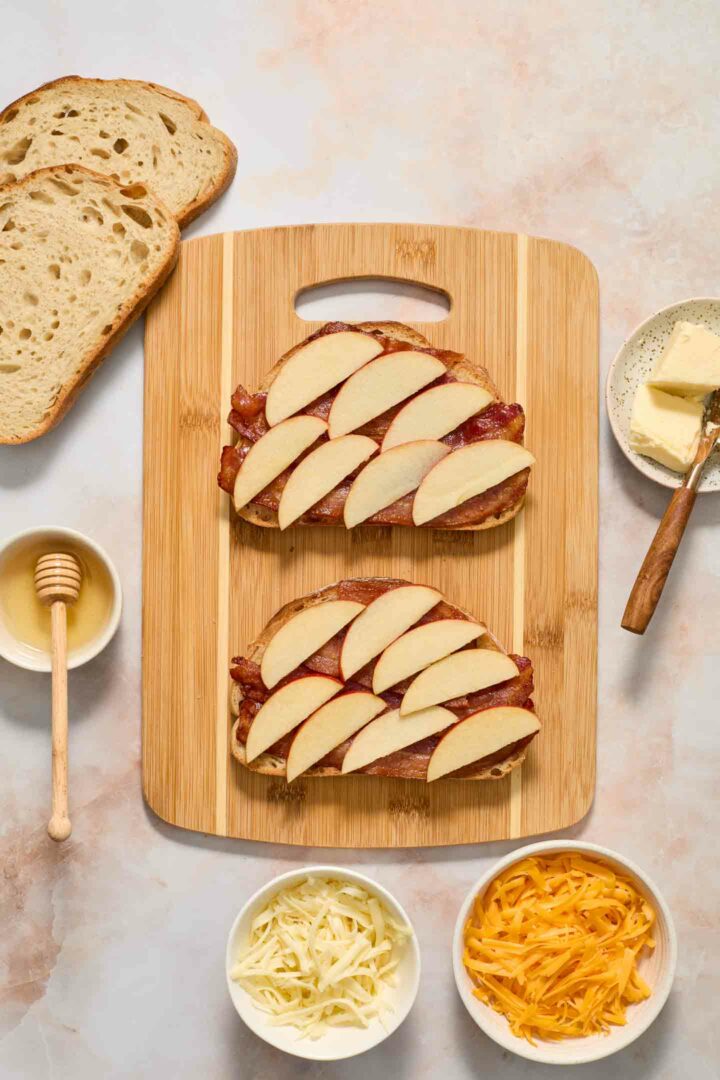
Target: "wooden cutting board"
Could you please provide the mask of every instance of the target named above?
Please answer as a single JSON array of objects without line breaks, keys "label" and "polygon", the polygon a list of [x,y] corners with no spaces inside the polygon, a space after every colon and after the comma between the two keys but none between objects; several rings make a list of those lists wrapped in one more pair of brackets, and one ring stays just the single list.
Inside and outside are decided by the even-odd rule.
[{"label": "wooden cutting board", "polygon": [[[178,269],[148,312],[146,335],[144,436],[143,791],[150,808],[171,824],[218,835],[314,846],[393,847],[467,843],[527,835],[570,826],[587,812],[594,792],[596,719],[598,296],[595,268],[579,251],[559,243],[517,235],[436,226],[353,224],[264,229],[183,242]],[[284,351],[318,328],[295,315],[293,299],[304,286],[370,275],[402,279],[447,291],[453,304],[445,322],[415,325],[438,347],[458,350],[487,366],[504,399],[524,404],[528,420],[526,443],[537,457],[525,511],[505,527],[477,533],[398,529],[292,528],[283,534],[235,520],[216,482],[220,449],[231,437],[226,421],[232,390],[239,381],[252,390]],[[532,657],[536,675],[535,704],[544,725],[523,766],[503,781],[423,783],[364,777],[286,782],[250,773],[229,757],[228,659],[243,651],[281,604],[341,578],[366,575],[395,576],[430,584],[486,622],[511,650]]]}]

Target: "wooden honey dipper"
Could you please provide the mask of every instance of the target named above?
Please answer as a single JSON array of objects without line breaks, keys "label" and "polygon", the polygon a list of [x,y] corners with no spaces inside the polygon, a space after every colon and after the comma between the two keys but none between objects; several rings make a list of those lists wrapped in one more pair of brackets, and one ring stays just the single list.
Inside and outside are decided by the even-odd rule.
[{"label": "wooden honey dipper", "polygon": [[68,811],[68,761],[67,754],[68,732],[67,665],[67,618],[66,605],[75,603],[79,595],[82,578],[81,566],[75,556],[65,553],[52,553],[40,557],[36,565],[34,579],[37,594],[40,602],[50,607],[52,642],[52,814],[48,826],[48,834],[53,840],[62,841],[68,838],[72,828]]}]

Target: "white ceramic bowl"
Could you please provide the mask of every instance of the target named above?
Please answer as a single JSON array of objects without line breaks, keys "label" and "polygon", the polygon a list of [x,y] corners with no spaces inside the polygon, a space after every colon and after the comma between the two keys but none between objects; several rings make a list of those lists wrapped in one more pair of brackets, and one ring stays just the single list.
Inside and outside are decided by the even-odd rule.
[{"label": "white ceramic bowl", "polygon": [[[677,940],[671,914],[656,885],[638,866],[620,854],[595,844],[570,841],[550,841],[529,845],[513,852],[498,862],[477,881],[462,904],[456,923],[453,944],[453,968],[458,991],[468,1011],[479,1027],[503,1048],[534,1062],[558,1065],[575,1065],[594,1061],[607,1057],[628,1046],[646,1030],[659,1014],[668,997],[675,974],[677,954]],[[651,903],[657,915],[655,934],[656,946],[650,955],[642,958],[639,964],[640,973],[652,990],[651,997],[628,1008],[626,1026],[612,1028],[608,1035],[596,1035],[557,1042],[539,1042],[534,1046],[511,1033],[507,1020],[473,995],[473,984],[463,964],[463,931],[475,899],[484,892],[497,875],[513,864],[531,855],[544,855],[563,851],[577,851],[594,855],[624,871]]]},{"label": "white ceramic bowl", "polygon": [[[625,341],[611,364],[606,385],[606,402],[610,423],[617,442],[627,459],[644,475],[669,488],[679,487],[682,478],[679,474],[632,450],[629,444],[630,424],[636,388],[649,377],[656,360],[662,352],[677,321],[687,321],[704,324],[713,332],[720,335],[720,298],[695,298],[681,301],[659,311],[640,324]],[[705,468],[699,488],[699,492],[720,491],[720,454],[715,453]]]},{"label": "white ceramic bowl", "polygon": [[[340,1060],[365,1052],[383,1041],[398,1028],[410,1011],[417,995],[421,967],[419,946],[414,930],[406,912],[392,895],[375,881],[355,871],[340,866],[316,865],[295,870],[276,877],[258,890],[241,909],[231,928],[226,947],[226,980],[231,999],[239,1015],[252,1031],[271,1045],[297,1057],[320,1061]],[[239,953],[247,942],[252,919],[280,889],[296,884],[310,876],[346,880],[364,887],[381,899],[392,916],[410,927],[411,934],[405,946],[397,970],[398,985],[394,988],[392,1003],[394,1011],[385,1017],[385,1027],[376,1019],[366,1028],[345,1027],[330,1031],[314,1041],[308,1038],[300,1039],[297,1029],[291,1026],[273,1026],[247,993],[229,975]]]},{"label": "white ceramic bowl", "polygon": [[[42,544],[49,541],[56,542],[61,549],[63,545],[71,546],[82,554],[83,549],[91,551],[107,570],[112,586],[113,595],[111,609],[105,626],[88,642],[80,648],[71,649],[68,654],[68,668],[73,669],[85,664],[103,650],[116,632],[121,617],[122,603],[122,591],[117,571],[105,550],[93,540],[81,533],[69,528],[37,527],[25,530],[10,537],[0,546],[0,574],[3,562],[23,547]],[[0,607],[0,655],[12,663],[25,669],[43,672],[51,672],[51,656],[41,652],[18,640],[10,631],[3,617],[2,607]]]}]

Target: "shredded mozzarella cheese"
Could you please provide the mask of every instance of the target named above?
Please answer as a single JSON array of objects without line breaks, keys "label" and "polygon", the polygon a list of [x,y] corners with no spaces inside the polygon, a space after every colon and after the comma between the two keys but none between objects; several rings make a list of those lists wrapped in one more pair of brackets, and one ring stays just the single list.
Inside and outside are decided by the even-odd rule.
[{"label": "shredded mozzarella cheese", "polygon": [[464,931],[464,964],[475,985],[474,995],[508,1019],[512,1032],[534,1044],[534,1039],[556,1040],[608,1032],[609,1026],[626,1024],[626,1006],[649,997],[651,991],[637,971],[637,960],[643,949],[654,949],[652,931],[656,913],[627,876],[618,873],[603,861],[564,851],[546,858],[532,856],[512,866],[495,879],[482,897],[478,897]]},{"label": "shredded mozzarella cheese", "polygon": [[408,926],[393,920],[379,899],[354,883],[308,877],[299,883],[278,892],[252,922],[248,944],[239,955],[231,975],[275,1025],[291,1025],[299,1029],[300,1037],[318,1038],[330,1028],[342,1025],[367,1026],[376,1018],[383,1022],[383,1014],[392,1010],[389,991],[396,983],[395,973],[403,945],[411,934]]}]

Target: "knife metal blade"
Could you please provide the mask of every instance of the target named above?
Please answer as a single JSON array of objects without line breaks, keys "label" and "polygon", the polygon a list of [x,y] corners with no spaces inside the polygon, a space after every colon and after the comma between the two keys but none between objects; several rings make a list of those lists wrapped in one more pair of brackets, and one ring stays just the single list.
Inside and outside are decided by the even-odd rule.
[{"label": "knife metal blade", "polygon": [[707,403],[703,419],[703,430],[695,458],[683,480],[682,486],[694,491],[697,490],[705,465],[720,436],[720,390],[716,390],[710,396]]}]

